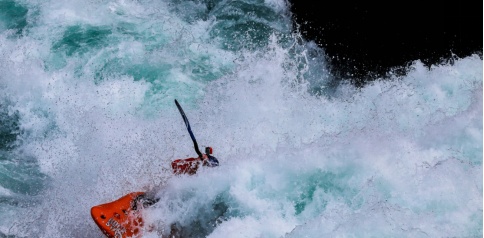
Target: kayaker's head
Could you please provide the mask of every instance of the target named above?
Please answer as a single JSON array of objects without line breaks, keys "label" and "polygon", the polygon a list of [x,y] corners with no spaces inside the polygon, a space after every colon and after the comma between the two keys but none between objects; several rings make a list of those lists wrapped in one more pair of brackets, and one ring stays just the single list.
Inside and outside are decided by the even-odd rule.
[{"label": "kayaker's head", "polygon": [[204,161],[204,165],[210,167],[215,167],[219,165],[219,161],[213,156],[211,155],[213,151],[211,147],[206,147],[205,149],[205,153],[208,159]]}]

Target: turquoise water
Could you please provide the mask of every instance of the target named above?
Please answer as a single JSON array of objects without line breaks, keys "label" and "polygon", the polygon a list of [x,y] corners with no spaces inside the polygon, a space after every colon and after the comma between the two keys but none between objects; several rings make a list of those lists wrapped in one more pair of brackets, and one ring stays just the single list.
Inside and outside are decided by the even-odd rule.
[{"label": "turquoise water", "polygon": [[[151,191],[160,198],[160,202],[144,210],[145,219],[152,229],[144,231],[144,237],[159,237],[169,231],[171,224],[176,223],[188,237],[482,237],[482,124],[483,61],[476,55],[427,69],[419,60],[412,63],[406,76],[380,79],[360,89],[338,81],[329,72],[324,50],[294,34],[286,1],[43,1],[0,1],[0,222],[0,237],[104,237],[91,218],[89,212],[92,206],[114,200],[131,191]],[[172,176],[169,165],[172,160],[194,156],[193,145],[174,103],[176,98],[184,108],[200,147],[212,146],[221,166],[214,168],[204,168],[195,176]]]}]

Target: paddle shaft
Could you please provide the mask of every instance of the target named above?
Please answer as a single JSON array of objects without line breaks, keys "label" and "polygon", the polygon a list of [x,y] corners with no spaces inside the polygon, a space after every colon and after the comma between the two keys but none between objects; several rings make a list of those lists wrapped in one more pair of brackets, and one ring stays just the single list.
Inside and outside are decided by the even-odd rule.
[{"label": "paddle shaft", "polygon": [[193,141],[195,150],[199,157],[201,158],[203,157],[201,152],[200,151],[198,147],[198,144],[192,131],[187,117],[186,116],[182,108],[176,99],[175,98],[175,103],[180,113],[181,114],[186,126],[192,140]]}]

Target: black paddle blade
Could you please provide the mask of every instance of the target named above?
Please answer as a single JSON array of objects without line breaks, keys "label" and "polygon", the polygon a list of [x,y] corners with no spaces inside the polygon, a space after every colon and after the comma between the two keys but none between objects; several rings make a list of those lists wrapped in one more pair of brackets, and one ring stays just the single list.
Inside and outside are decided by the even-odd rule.
[{"label": "black paddle blade", "polygon": [[175,98],[175,103],[184,121],[187,128],[188,129],[190,128],[189,124],[188,119],[185,114],[182,108],[176,99]]},{"label": "black paddle blade", "polygon": [[181,114],[186,126],[192,140],[193,141],[195,150],[199,157],[202,158],[202,154],[199,149],[198,146],[198,144],[194,136],[189,123],[188,119],[185,114],[182,108],[176,99],[175,98],[175,103],[180,113]]}]

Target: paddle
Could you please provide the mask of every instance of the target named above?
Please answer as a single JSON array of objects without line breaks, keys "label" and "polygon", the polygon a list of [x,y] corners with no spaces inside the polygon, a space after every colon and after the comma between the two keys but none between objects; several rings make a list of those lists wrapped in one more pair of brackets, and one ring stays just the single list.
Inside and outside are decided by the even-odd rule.
[{"label": "paddle", "polygon": [[183,110],[177,100],[175,98],[175,103],[186,125],[188,131],[194,144],[194,147],[196,152],[199,156],[201,158],[203,157],[201,152],[199,150],[197,142],[194,136],[189,123],[188,119],[185,114]]}]

